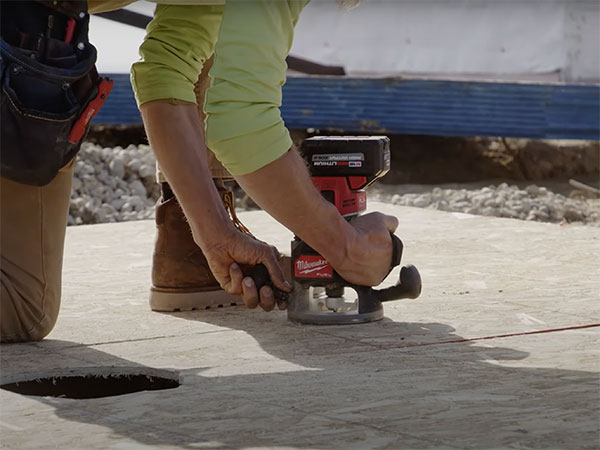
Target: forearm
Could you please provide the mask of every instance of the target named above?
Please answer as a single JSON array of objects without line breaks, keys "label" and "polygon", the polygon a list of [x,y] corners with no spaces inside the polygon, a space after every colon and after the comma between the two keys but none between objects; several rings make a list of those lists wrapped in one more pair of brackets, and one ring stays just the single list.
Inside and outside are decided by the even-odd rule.
[{"label": "forearm", "polygon": [[190,224],[196,242],[204,249],[223,239],[226,234],[236,232],[224,208],[209,172],[201,120],[196,105],[172,104],[166,101],[152,101],[140,107],[149,140],[162,171],[176,195]]},{"label": "forearm", "polygon": [[325,200],[314,186],[302,159],[294,148],[282,157],[262,168],[251,173],[234,177],[255,202],[272,216],[306,242],[328,260],[334,267],[342,265],[347,257],[347,250],[356,237],[356,231],[338,212],[335,206]]}]

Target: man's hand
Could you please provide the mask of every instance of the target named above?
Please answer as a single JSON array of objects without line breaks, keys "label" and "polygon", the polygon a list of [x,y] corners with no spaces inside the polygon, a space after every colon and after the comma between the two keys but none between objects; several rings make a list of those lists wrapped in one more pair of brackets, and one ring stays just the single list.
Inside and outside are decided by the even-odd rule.
[{"label": "man's hand", "polygon": [[356,217],[350,223],[357,232],[354,238],[347,243],[346,258],[333,267],[347,281],[354,284],[368,286],[375,286],[381,283],[389,272],[393,249],[390,234],[394,232],[398,226],[398,221],[396,217],[376,212]]},{"label": "man's hand", "polygon": [[[241,295],[247,307],[253,309],[259,305],[266,311],[272,311],[277,303],[274,297],[273,290],[267,286],[263,286],[258,293],[252,277],[244,276],[241,266],[254,266],[261,263],[266,266],[274,286],[286,292],[291,291],[291,286],[286,282],[278,262],[276,249],[236,230],[219,241],[203,250],[213,274],[223,289],[232,294]],[[280,303],[279,308],[284,309],[285,305]]]}]

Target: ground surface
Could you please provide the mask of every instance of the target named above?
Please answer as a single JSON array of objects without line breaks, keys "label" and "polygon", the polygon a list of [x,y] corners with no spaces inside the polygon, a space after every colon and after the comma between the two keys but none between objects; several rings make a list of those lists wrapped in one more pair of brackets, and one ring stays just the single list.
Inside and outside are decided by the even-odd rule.
[{"label": "ground surface", "polygon": [[[146,305],[154,229],[152,221],[69,227],[65,259],[63,308],[55,330],[44,342],[1,346],[3,383],[54,374],[132,372],[168,369],[179,373],[182,383],[180,388],[85,400],[24,396],[0,389],[0,446],[17,449],[271,448],[320,449],[515,448],[595,449],[600,445],[599,398],[600,272],[598,261],[600,242],[597,228],[558,225],[457,214],[372,203],[371,208],[398,215],[400,222],[398,233],[405,243],[404,262],[418,265],[425,285],[420,300],[386,303],[384,320],[378,323],[339,327],[298,326],[287,322],[284,312],[268,313],[233,308],[198,312],[166,314],[151,313]],[[291,236],[260,211],[241,213],[241,218],[259,236],[286,250]]]}]

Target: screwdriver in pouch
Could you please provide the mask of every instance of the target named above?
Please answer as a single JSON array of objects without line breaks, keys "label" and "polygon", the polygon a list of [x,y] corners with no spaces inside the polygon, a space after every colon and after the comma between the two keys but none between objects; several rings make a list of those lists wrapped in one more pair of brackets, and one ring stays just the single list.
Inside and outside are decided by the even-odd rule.
[{"label": "screwdriver in pouch", "polygon": [[46,62],[48,58],[49,45],[51,37],[53,26],[54,28],[54,15],[49,15],[48,18],[47,22],[47,26],[45,38],[44,53],[44,62]]}]

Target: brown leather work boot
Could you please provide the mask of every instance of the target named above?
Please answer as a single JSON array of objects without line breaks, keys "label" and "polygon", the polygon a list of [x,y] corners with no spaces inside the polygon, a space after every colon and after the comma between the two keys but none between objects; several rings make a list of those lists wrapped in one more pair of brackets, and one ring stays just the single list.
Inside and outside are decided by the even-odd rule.
[{"label": "brown leather work boot", "polygon": [[[190,227],[177,200],[166,183],[163,183],[163,196],[156,208],[157,235],[153,257],[152,276],[152,284],[150,296],[150,306],[153,311],[169,312],[243,305],[242,297],[228,293],[222,289],[214,277],[201,250],[194,241]],[[240,222],[235,213],[233,198],[233,193],[226,190],[223,185],[215,180],[223,202],[238,230],[251,235],[248,229]],[[281,262],[283,267],[290,266],[289,258],[284,258]],[[289,269],[284,271],[287,277]]]}]

